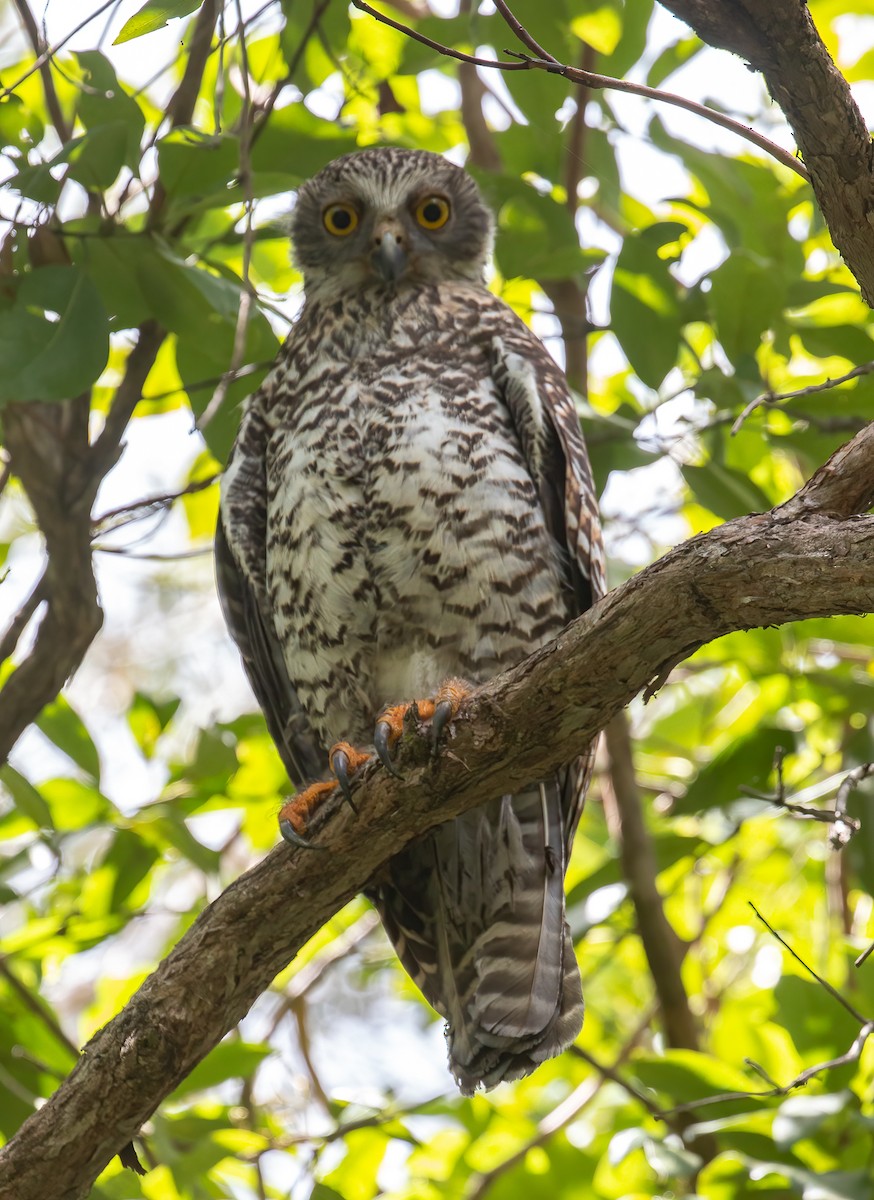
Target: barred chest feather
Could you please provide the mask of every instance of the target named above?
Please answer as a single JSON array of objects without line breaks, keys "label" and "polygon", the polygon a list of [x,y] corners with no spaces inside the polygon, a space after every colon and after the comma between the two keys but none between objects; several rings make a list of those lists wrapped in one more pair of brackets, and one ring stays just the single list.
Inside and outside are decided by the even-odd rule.
[{"label": "barred chest feather", "polygon": [[[491,337],[481,289],[456,285],[379,298],[363,294],[297,325],[273,383],[267,418],[271,430],[267,450],[267,582],[274,621],[291,681],[316,731],[327,745],[340,737],[369,742],[376,712],[386,703],[431,694],[448,674],[485,679],[555,636],[571,615],[556,544],[549,534],[513,422],[492,374]],[[470,329],[470,340],[458,341],[458,329]]]}]

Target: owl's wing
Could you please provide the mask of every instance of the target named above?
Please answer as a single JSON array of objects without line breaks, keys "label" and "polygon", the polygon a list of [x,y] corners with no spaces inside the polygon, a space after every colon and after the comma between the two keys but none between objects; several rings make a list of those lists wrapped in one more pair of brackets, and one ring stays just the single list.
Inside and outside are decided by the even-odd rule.
[{"label": "owl's wing", "polygon": [[[513,419],[531,475],[536,484],[548,529],[558,546],[574,598],[574,613],[582,614],[606,593],[605,559],[594,482],[576,407],[564,376],[541,343],[521,321],[507,320],[506,330],[492,338],[493,375]],[[578,758],[567,773],[562,793],[565,862],[569,859],[571,844],[582,810],[594,760],[594,743]]]},{"label": "owl's wing", "polygon": [[537,486],[548,529],[562,551],[575,597],[577,615],[583,612],[606,593],[605,563],[594,481],[576,407],[564,376],[535,335],[520,321],[514,321],[505,332],[492,339],[493,375],[514,421],[531,476]]},{"label": "owl's wing", "polygon": [[281,648],[273,623],[267,592],[266,563],[267,509],[266,451],[269,432],[263,414],[264,392],[258,392],[250,399],[222,482],[220,512],[215,541],[215,557],[218,592],[225,621],[240,652],[245,671],[265,718],[268,728],[292,783],[300,785],[322,774],[327,766],[288,676]]}]

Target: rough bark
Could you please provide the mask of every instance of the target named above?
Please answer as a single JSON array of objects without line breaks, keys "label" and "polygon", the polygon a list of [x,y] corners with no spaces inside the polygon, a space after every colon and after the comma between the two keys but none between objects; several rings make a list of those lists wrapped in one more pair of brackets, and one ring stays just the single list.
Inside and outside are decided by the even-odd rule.
[{"label": "rough bark", "polygon": [[678,663],[706,642],[729,632],[842,613],[864,613],[874,608],[874,517],[854,515],[874,503],[874,421],[831,459],[791,503],[768,513],[741,518],[685,543],[623,585],[526,661],[478,690],[464,706],[439,761],[430,763],[428,742],[414,731],[404,740],[399,758],[405,779],[390,778],[379,767],[366,767],[356,795],[359,816],[332,799],[316,816],[311,834],[323,851],[293,851],[282,845],[233,884],[201,916],[124,1009],[88,1043],[73,1073],[0,1153],[1,1200],[72,1200],[84,1197],[97,1174],[134,1135],[160,1102],[243,1015],[306,941],[409,840],[488,797],[513,790],[566,761],[642,689],[651,690]]},{"label": "rough bark", "polygon": [[829,55],[804,0],[661,0],[664,6],[689,24],[704,41],[739,55],[763,75],[772,96],[787,118],[810,176],[816,198],[834,242],[855,277],[868,304],[874,305],[874,153],[866,124],[846,82]]}]

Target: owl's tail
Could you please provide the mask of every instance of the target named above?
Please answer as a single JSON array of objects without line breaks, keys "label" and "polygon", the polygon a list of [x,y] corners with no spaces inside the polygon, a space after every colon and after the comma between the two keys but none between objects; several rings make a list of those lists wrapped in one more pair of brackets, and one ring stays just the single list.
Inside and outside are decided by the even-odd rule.
[{"label": "owl's tail", "polygon": [[392,862],[392,887],[382,889],[377,899],[387,929],[404,964],[431,1003],[447,1018],[450,1067],[464,1095],[527,1075],[543,1061],[563,1051],[580,1032],[584,1009],[579,974],[565,917],[564,876],[566,853],[561,789],[558,780],[539,784],[514,797],[504,796],[449,823]]}]

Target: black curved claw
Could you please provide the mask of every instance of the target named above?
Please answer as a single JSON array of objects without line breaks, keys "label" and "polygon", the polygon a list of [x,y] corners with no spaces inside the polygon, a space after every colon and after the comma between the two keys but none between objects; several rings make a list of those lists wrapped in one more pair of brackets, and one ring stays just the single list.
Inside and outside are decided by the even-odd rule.
[{"label": "black curved claw", "polygon": [[290,821],[286,818],[279,821],[279,826],[281,835],[286,842],[295,847],[304,849],[317,850],[324,850],[325,847],[316,845],[308,841],[296,832]]},{"label": "black curved claw", "polygon": [[354,814],[358,815],[358,810],[352,799],[349,772],[349,759],[345,751],[337,751],[331,758],[331,767],[337,780],[344,799]]},{"label": "black curved claw", "polygon": [[432,739],[432,752],[435,756],[439,749],[441,739],[446,727],[454,716],[454,707],[451,701],[443,700],[436,705],[432,719],[431,733]]},{"label": "black curved claw", "polygon": [[396,778],[402,778],[401,774],[395,767],[391,757],[391,751],[389,743],[389,737],[391,733],[391,727],[388,722],[381,720],[377,722],[374,734],[374,745],[378,759],[389,773]]}]

